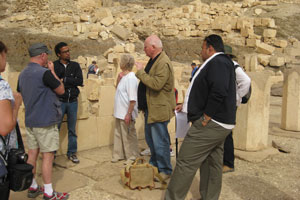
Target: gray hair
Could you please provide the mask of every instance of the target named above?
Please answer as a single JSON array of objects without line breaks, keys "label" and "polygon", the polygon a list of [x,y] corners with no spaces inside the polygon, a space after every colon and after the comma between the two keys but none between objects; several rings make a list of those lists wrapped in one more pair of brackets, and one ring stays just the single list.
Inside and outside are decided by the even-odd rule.
[{"label": "gray hair", "polygon": [[163,45],[161,39],[156,35],[152,35],[148,38],[152,38],[149,40],[149,44],[155,46],[157,48],[163,48]]},{"label": "gray hair", "polygon": [[134,65],[135,61],[133,56],[129,54],[123,54],[121,57],[120,62],[120,66],[124,66],[126,70],[131,71]]}]

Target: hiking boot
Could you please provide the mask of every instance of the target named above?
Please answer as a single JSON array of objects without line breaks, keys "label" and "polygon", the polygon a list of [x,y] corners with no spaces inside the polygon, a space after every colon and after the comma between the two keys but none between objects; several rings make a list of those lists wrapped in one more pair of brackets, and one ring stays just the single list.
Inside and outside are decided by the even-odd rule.
[{"label": "hiking boot", "polygon": [[158,174],[161,176],[162,180],[161,180],[156,176],[154,177],[154,181],[157,182],[169,180],[168,179],[172,176],[167,174],[161,172],[161,173]]},{"label": "hiking boot", "polygon": [[44,188],[40,186],[39,186],[35,189],[31,187],[28,189],[27,197],[30,198],[35,198],[39,195],[44,193]]},{"label": "hiking boot", "polygon": [[225,165],[223,167],[223,173],[234,172],[234,168],[231,168]]},{"label": "hiking boot", "polygon": [[78,164],[80,162],[76,155],[77,154],[73,154],[69,156],[68,155],[68,159],[72,161],[73,163]]},{"label": "hiking boot", "polygon": [[45,192],[44,195],[43,200],[65,200],[69,198],[69,194],[67,193],[62,193],[54,191],[53,192],[52,196],[48,196]]}]

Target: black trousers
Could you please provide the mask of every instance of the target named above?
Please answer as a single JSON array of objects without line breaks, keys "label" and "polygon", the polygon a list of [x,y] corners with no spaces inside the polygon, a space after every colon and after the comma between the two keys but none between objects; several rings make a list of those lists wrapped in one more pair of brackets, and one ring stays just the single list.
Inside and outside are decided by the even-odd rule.
[{"label": "black trousers", "polygon": [[234,145],[232,135],[232,130],[231,132],[226,138],[224,144],[224,152],[223,161],[223,165],[225,165],[231,168],[234,168]]}]

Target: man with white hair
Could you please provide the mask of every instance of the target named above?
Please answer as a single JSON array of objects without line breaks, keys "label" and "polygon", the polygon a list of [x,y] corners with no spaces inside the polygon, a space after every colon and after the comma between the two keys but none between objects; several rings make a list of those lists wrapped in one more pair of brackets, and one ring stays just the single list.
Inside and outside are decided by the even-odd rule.
[{"label": "man with white hair", "polygon": [[145,67],[140,63],[136,63],[137,70],[136,75],[140,82],[138,89],[138,109],[143,111],[145,116],[145,138],[151,152],[150,164],[156,166],[164,180],[169,178],[172,172],[172,168],[170,158],[170,140],[167,126],[170,120],[174,115],[174,110],[176,105],[174,91],[174,74],[172,65],[170,60],[163,50],[162,42],[159,37],[155,35],[151,35],[144,41],[144,50],[146,54],[150,59]]}]

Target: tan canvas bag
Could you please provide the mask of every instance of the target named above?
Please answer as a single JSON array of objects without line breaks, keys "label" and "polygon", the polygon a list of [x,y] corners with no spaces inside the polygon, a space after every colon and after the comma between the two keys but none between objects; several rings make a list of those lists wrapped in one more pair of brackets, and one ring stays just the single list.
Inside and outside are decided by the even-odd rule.
[{"label": "tan canvas bag", "polygon": [[[141,158],[137,158],[132,165],[128,165],[123,169],[121,171],[121,179],[125,187],[127,187],[133,190],[135,189],[139,189],[140,190],[145,188],[149,188],[151,190],[155,188],[158,189],[166,189],[167,184],[163,179],[158,172],[158,169],[154,166],[148,163],[146,163],[145,159]],[[155,187],[154,177],[156,176],[158,178],[161,184],[161,187]]]}]

